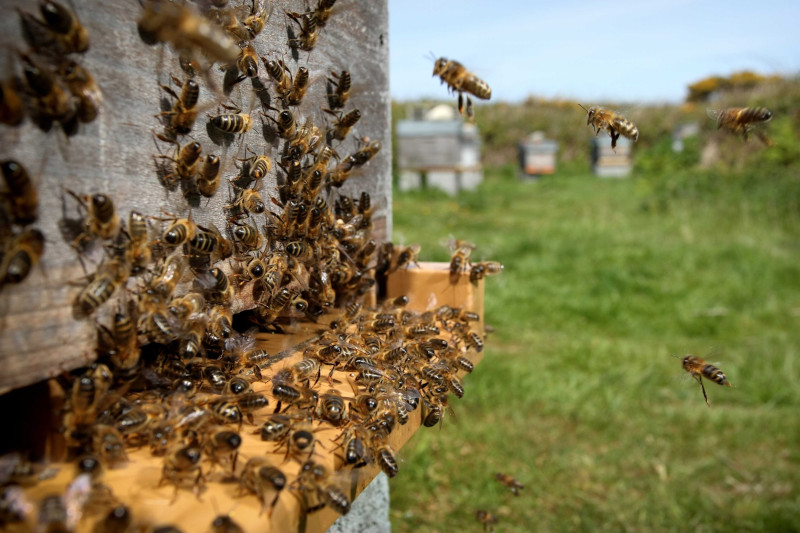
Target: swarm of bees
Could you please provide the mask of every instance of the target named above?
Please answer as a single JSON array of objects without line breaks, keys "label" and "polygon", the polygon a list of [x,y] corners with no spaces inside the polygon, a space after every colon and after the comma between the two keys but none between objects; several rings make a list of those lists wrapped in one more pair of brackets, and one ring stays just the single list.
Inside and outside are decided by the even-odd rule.
[{"label": "swarm of bees", "polygon": [[[464,396],[463,376],[473,370],[471,356],[484,348],[475,312],[444,305],[421,314],[406,309],[406,297],[371,306],[366,303],[380,279],[417,261],[419,246],[395,246],[374,233],[375,206],[369,192],[351,193],[343,186],[364,173],[382,147],[381,141],[361,135],[349,150],[346,143],[362,125],[349,69],[327,69],[324,111],[332,118],[324,123],[311,120],[309,88],[317,79],[306,65],[290,69],[278,52],[258,56],[258,39],[273,12],[266,2],[246,2],[237,8],[218,1],[193,4],[151,0],[142,3],[135,30],[145,44],[173,48],[178,60],[166,83],[156,84],[163,100],[153,107],[154,175],[168,193],[180,187],[187,206],[175,212],[122,211],[113,193],[61,188],[64,220],[73,222],[63,236],[85,268],[71,299],[73,318],[97,325],[96,363],[58,377],[66,399],[60,418],[67,459],[77,465],[70,487],[34,503],[16,490],[22,473],[5,478],[0,523],[31,524],[42,530],[71,530],[93,524],[96,531],[177,531],[175,527],[143,524],[104,481],[103,471],[125,468],[139,453],[148,452],[161,465],[159,483],[175,500],[185,492],[200,498],[210,483],[235,482],[243,498],[254,496],[263,514],[270,518],[283,499],[298,501],[303,515],[327,508],[346,515],[352,503],[345,472],[371,467],[393,477],[400,472],[395,447],[397,429],[417,415],[426,428],[440,425],[454,397]],[[19,55],[30,86],[3,82],[3,123],[18,125],[17,106],[35,121],[45,115],[71,135],[70,123],[91,121],[101,109],[102,95],[76,57],[88,47],[88,33],[70,9],[58,27],[50,25],[50,12],[66,9],[52,1],[41,1],[42,20],[20,11],[31,49]],[[8,192],[2,196],[3,232],[2,283],[20,283],[36,264],[44,248],[43,234],[29,226],[37,220],[38,192],[22,165],[10,160],[1,164]],[[321,30],[335,22],[334,0],[320,0],[307,12],[285,12],[289,49],[311,53],[321,41]],[[292,356],[270,353],[256,344],[255,331],[280,332],[296,328],[299,320],[313,325],[316,337]],[[220,91],[243,91],[252,82],[265,131],[271,128],[279,144],[274,148],[249,141],[260,116]],[[235,157],[209,148],[192,136],[202,122],[213,142],[237,141],[245,150]],[[203,222],[203,200],[228,192],[221,208],[225,227]],[[231,517],[221,513],[209,527],[214,531],[241,531]],[[243,454],[242,443],[259,438],[266,455]],[[47,94],[38,94],[38,78],[48,74],[53,83]],[[240,300],[249,300],[251,309],[235,315]],[[322,460],[322,453],[334,456],[335,471]],[[267,194],[264,183],[272,178],[278,185]],[[215,63],[225,72],[220,82]]]}]

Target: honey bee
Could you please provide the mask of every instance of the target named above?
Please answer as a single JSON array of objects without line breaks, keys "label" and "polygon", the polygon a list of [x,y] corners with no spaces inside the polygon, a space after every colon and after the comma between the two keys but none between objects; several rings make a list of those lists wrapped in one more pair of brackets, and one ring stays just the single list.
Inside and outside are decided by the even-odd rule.
[{"label": "honey bee", "polygon": [[160,114],[169,117],[169,125],[167,129],[168,138],[174,138],[174,133],[185,135],[190,133],[196,119],[197,113],[197,105],[199,98],[199,84],[193,79],[188,79],[182,84],[176,77],[172,76],[171,79],[174,84],[181,87],[181,92],[179,96],[171,87],[164,85],[159,85],[162,89],[174,98],[174,102],[170,110]]},{"label": "honey bee", "polygon": [[769,109],[762,107],[748,107],[744,108],[730,108],[719,110],[707,109],[708,116],[717,122],[717,129],[725,129],[735,134],[741,134],[746,142],[750,133],[755,133],[767,146],[771,146],[775,143],[761,130],[755,127],[772,119],[772,113]]},{"label": "honey bee", "polygon": [[318,0],[317,5],[315,12],[315,16],[317,20],[317,24],[324,27],[332,14],[332,11],[335,4],[336,0]]},{"label": "honey bee", "polygon": [[511,476],[507,474],[499,473],[499,472],[495,474],[495,479],[503,485],[510,489],[514,496],[519,496],[519,491],[524,488],[524,484],[523,484]]},{"label": "honey bee", "polygon": [[195,233],[185,246],[187,255],[211,256],[212,261],[218,257],[223,259],[232,256],[233,246],[229,240],[224,238],[216,227],[212,224],[209,228],[197,224]]},{"label": "honey bee", "polygon": [[321,131],[308,120],[304,125],[298,128],[295,137],[290,141],[289,151],[296,151],[298,158],[315,150],[319,145],[322,140],[323,136]]},{"label": "honey bee", "polygon": [[212,303],[219,304],[228,304],[233,297],[234,290],[233,285],[229,283],[228,276],[220,269],[216,267],[197,277],[201,284],[205,287],[204,294],[207,300]]},{"label": "honey bee", "polygon": [[237,224],[232,231],[234,239],[245,247],[250,250],[255,250],[261,248],[264,241],[263,236],[257,228],[253,226],[245,224]]},{"label": "honey bee", "polygon": [[149,242],[149,232],[147,222],[144,216],[140,213],[136,211],[131,211],[129,215],[127,232],[130,239],[130,244],[126,251],[126,260],[131,266],[131,274],[137,274],[144,270],[149,263],[152,257],[152,253]]},{"label": "honey bee", "polygon": [[94,428],[94,448],[99,457],[107,464],[111,467],[118,466],[128,461],[128,457],[125,449],[123,436],[115,427],[101,424],[97,424]]},{"label": "honey bee", "polygon": [[195,59],[201,56],[226,65],[234,62],[239,55],[239,48],[225,33],[223,29],[184,5],[177,4],[164,0],[150,0],[144,4],[143,12],[137,23],[137,28],[140,36],[146,44],[169,43],[180,52],[185,52]]},{"label": "honey bee", "polygon": [[244,529],[230,517],[231,516],[226,514],[224,515],[219,515],[214,518],[211,525],[211,529],[212,533],[244,533]]},{"label": "honey bee", "polygon": [[7,195],[11,217],[14,223],[25,225],[36,222],[39,202],[38,192],[25,168],[15,160],[7,160],[0,163],[0,168],[4,177],[8,191]]},{"label": "honey bee", "polygon": [[380,150],[382,146],[381,142],[377,140],[371,141],[367,136],[362,139],[363,144],[360,149],[351,156],[353,165],[357,167],[362,166],[372,159]]},{"label": "honey bee", "polygon": [[70,93],[77,98],[78,103],[77,112],[77,117],[81,122],[88,123],[93,121],[99,113],[100,108],[102,104],[102,92],[92,76],[87,69],[72,60],[64,60],[58,67],[57,72],[65,82]]},{"label": "honey bee", "polygon": [[290,106],[296,106],[300,105],[307,91],[309,82],[309,73],[308,68],[300,66],[297,72],[293,79],[290,91],[286,97],[286,104]]},{"label": "honey bee", "polygon": [[262,31],[270,17],[272,12],[272,8],[267,12],[266,3],[262,9],[257,11],[256,8],[256,1],[254,0],[251,13],[242,23],[246,29],[250,40],[255,39],[256,36]]},{"label": "honey bee", "polygon": [[104,303],[108,301],[114,293],[127,279],[130,273],[130,267],[125,261],[118,258],[112,258],[101,265],[89,283],[76,297],[73,304],[73,314],[78,319],[87,317],[95,311]]},{"label": "honey bee", "polygon": [[269,76],[273,80],[278,98],[283,99],[288,95],[292,88],[292,80],[288,74],[289,70],[282,60],[268,60],[264,57],[261,57]]},{"label": "honey bee", "polygon": [[252,120],[249,114],[242,113],[240,109],[224,106],[223,107],[236,112],[232,113],[219,114],[211,117],[210,121],[213,126],[223,132],[228,133],[234,133],[243,134],[249,131],[252,126]]},{"label": "honey bee", "polygon": [[484,532],[488,533],[492,533],[494,531],[494,527],[497,523],[497,518],[491,513],[485,510],[477,510],[476,513],[476,518],[482,525],[483,523]]},{"label": "honey bee", "polygon": [[290,488],[299,491],[303,499],[305,513],[312,513],[321,509],[326,505],[338,513],[343,515],[348,513],[350,509],[350,500],[339,487],[333,484],[325,467],[308,459],[302,466],[295,480],[290,484]]},{"label": "honey bee", "polygon": [[238,449],[242,442],[242,438],[237,432],[226,429],[216,429],[205,440],[203,447],[204,452],[213,466],[218,465],[225,469],[229,469],[232,475],[235,470],[238,453]]},{"label": "honey bee", "polygon": [[79,195],[69,189],[64,190],[76,199],[81,207],[86,213],[83,233],[76,238],[74,244],[79,246],[87,240],[93,237],[98,237],[102,239],[110,239],[116,237],[120,229],[120,220],[112,199],[107,194],[99,193],[92,195]]},{"label": "honey bee", "polygon": [[112,322],[111,337],[114,343],[114,347],[110,357],[116,375],[121,379],[133,379],[138,366],[140,352],[135,324],[128,312],[126,312],[124,306],[121,306],[115,314]]},{"label": "honey bee", "polygon": [[294,117],[290,111],[286,110],[280,112],[277,120],[268,115],[264,115],[276,124],[278,136],[284,139],[293,140],[297,134],[297,126]]},{"label": "honey bee", "polygon": [[201,462],[203,454],[202,449],[193,445],[188,445],[175,450],[165,457],[162,472],[162,477],[159,483],[160,486],[166,483],[172,483],[175,487],[175,492],[173,498],[173,503],[177,497],[178,488],[188,482],[191,482],[195,495],[199,497],[199,493],[205,480],[201,466]]},{"label": "honey bee", "polygon": [[329,422],[334,426],[339,427],[348,421],[348,417],[344,400],[341,394],[333,388],[319,396],[319,403],[317,409],[317,415],[321,418]]},{"label": "honey bee", "polygon": [[233,81],[232,84],[236,84],[248,78],[255,78],[258,74],[258,56],[254,47],[250,44],[243,44],[238,58],[236,62],[236,66],[240,72],[240,76]]},{"label": "honey bee", "polygon": [[402,268],[407,267],[412,263],[417,264],[418,260],[418,256],[421,249],[421,246],[417,244],[413,244],[399,249],[395,249],[394,252],[396,259],[394,266],[389,271],[390,273]]},{"label": "honey bee", "polygon": [[89,36],[87,28],[82,25],[76,14],[60,4],[52,0],[45,0],[40,5],[40,10],[45,21],[49,29],[55,34],[65,54],[72,53],[82,53],[88,50],[89,46]]},{"label": "honey bee", "polygon": [[49,125],[54,120],[66,125],[75,115],[76,111],[72,100],[68,94],[57,81],[52,72],[36,63],[28,56],[20,53],[20,57],[23,62],[23,72],[28,85],[34,94],[34,105],[36,109],[40,126],[44,129],[49,129]]},{"label": "honey bee", "polygon": [[459,62],[441,57],[434,62],[433,76],[439,75],[442,83],[447,84],[449,91],[458,93],[458,109],[461,114],[464,108],[463,93],[467,93],[466,100],[466,107],[468,118],[473,118],[472,102],[470,96],[470,94],[480,99],[487,100],[491,99],[491,89],[488,84],[469,71]]},{"label": "honey bee", "polygon": [[219,187],[220,181],[220,158],[215,155],[208,155],[205,160],[196,181],[199,193],[207,198],[214,196]]},{"label": "honey bee", "polygon": [[124,533],[130,530],[132,524],[133,518],[129,508],[124,505],[117,505],[109,510],[106,516],[96,523],[92,533]]},{"label": "honey bee", "polygon": [[357,108],[344,115],[338,114],[331,110],[325,110],[325,111],[337,117],[337,121],[334,123],[334,127],[329,134],[331,138],[341,141],[345,139],[354,125],[358,122],[361,117],[361,113]]},{"label": "honey bee", "polygon": [[338,74],[334,71],[330,71],[333,78],[328,78],[328,81],[335,87],[335,91],[329,92],[328,97],[329,107],[333,110],[344,107],[350,96],[351,82],[351,77],[350,72],[346,70],[342,70],[342,72]]},{"label": "honey bee", "polygon": [[638,129],[631,121],[620,115],[607,109],[597,106],[592,106],[588,109],[579,104],[587,113],[587,125],[592,125],[596,137],[601,130],[607,130],[611,138],[611,148],[615,149],[617,141],[621,135],[635,142],[638,138],[639,133]]},{"label": "honey bee", "polygon": [[450,269],[450,283],[457,283],[459,277],[461,272],[469,268],[469,259],[471,252],[476,246],[472,244],[461,240],[454,242],[454,250],[451,256]]},{"label": "honey bee", "polygon": [[165,183],[169,186],[179,180],[184,180],[189,183],[193,182],[198,170],[200,163],[200,156],[202,152],[202,147],[199,142],[193,141],[180,148],[177,152],[177,158],[165,155],[153,156],[158,159],[166,159],[173,162],[174,170],[163,177]]},{"label": "honey bee", "polygon": [[696,356],[691,355],[687,355],[682,358],[682,366],[693,378],[697,380],[701,387],[706,403],[710,408],[710,404],[702,380],[703,377],[720,385],[731,387],[732,385],[727,379],[725,375],[720,369],[713,365]]},{"label": "honey bee", "polygon": [[197,227],[191,219],[191,215],[187,218],[179,219],[174,217],[164,231],[161,238],[161,242],[165,243],[170,246],[179,246],[189,241],[194,237]]},{"label": "honey bee", "polygon": [[17,91],[11,82],[0,81],[0,123],[12,126],[18,126],[23,120],[25,115],[22,102]]},{"label": "honey bee", "polygon": [[277,468],[271,465],[267,459],[262,457],[253,457],[247,461],[240,479],[241,486],[250,491],[256,494],[261,504],[261,513],[262,515],[267,505],[267,496],[274,491],[275,495],[269,506],[268,516],[271,517],[275,505],[282,491],[287,483],[286,476]]},{"label": "honey bee", "polygon": [[470,269],[470,283],[476,284],[479,280],[484,278],[487,275],[492,275],[499,274],[503,269],[503,265],[496,261],[483,261],[481,262],[474,263]]},{"label": "honey bee", "polygon": [[238,190],[237,195],[232,204],[226,204],[225,208],[229,210],[234,219],[246,214],[263,214],[266,208],[258,191],[249,188]]},{"label": "honey bee", "polygon": [[264,155],[256,155],[250,159],[250,166],[249,177],[257,182],[257,184],[265,177],[268,172],[272,170],[272,162],[270,158]]},{"label": "honey bee", "polygon": [[288,47],[310,52],[313,50],[317,40],[319,31],[318,22],[316,12],[311,11],[301,14],[294,12],[286,12],[286,15],[298,25],[300,33],[296,38],[290,38],[288,42]]}]

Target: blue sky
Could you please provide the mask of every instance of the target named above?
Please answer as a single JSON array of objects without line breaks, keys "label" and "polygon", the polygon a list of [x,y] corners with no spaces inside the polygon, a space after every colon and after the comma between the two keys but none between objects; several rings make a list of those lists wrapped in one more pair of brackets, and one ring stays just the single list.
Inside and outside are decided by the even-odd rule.
[{"label": "blue sky", "polygon": [[389,0],[391,91],[393,99],[446,98],[447,90],[431,77],[433,62],[425,57],[430,52],[462,62],[493,88],[492,100],[519,101],[530,95],[578,99],[588,102],[678,102],[685,97],[687,84],[713,74],[725,75],[747,69],[762,73],[797,74],[800,70],[800,4],[797,0],[721,1],[664,0],[648,1],[559,1],[540,2],[528,0]]}]

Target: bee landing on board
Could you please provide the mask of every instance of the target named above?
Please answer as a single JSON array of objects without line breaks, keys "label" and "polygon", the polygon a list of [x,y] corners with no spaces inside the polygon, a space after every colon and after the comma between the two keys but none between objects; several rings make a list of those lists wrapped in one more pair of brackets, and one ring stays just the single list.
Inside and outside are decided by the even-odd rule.
[{"label": "bee landing on board", "polygon": [[433,72],[434,76],[438,75],[441,79],[441,82],[446,84],[451,92],[458,92],[458,107],[459,113],[463,113],[464,105],[463,93],[467,93],[466,100],[466,108],[468,117],[473,120],[472,102],[469,94],[479,99],[488,100],[491,98],[491,89],[488,84],[469,71],[459,62],[442,57],[435,60]]},{"label": "bee landing on board", "polygon": [[710,407],[710,405],[702,380],[703,377],[720,385],[731,387],[732,385],[727,379],[725,375],[720,369],[698,357],[691,355],[687,355],[682,358],[682,366],[688,373],[700,383],[706,404]]},{"label": "bee landing on board", "polygon": [[774,145],[774,142],[767,136],[765,132],[756,127],[772,119],[772,113],[769,109],[762,107],[749,107],[745,108],[730,108],[719,110],[707,109],[708,116],[717,122],[717,129],[725,129],[735,134],[741,134],[746,142],[750,133],[754,133],[768,146]]},{"label": "bee landing on board", "polygon": [[639,134],[638,128],[631,121],[620,115],[610,110],[597,106],[592,106],[588,109],[579,104],[579,106],[587,112],[587,125],[593,126],[596,137],[601,130],[607,130],[612,140],[611,144],[612,150],[615,150],[617,141],[621,135],[635,142],[638,138]]}]

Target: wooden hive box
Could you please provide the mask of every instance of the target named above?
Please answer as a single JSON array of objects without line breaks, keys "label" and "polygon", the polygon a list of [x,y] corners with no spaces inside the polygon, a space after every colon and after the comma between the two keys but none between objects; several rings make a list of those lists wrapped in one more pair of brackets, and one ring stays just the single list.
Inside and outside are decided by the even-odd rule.
[{"label": "wooden hive box", "polygon": [[[154,139],[154,133],[164,133],[163,116],[157,117],[174,102],[159,84],[170,85],[173,75],[183,82],[189,76],[181,69],[177,52],[170,45],[146,45],[136,29],[143,7],[139,2],[108,2],[88,0],[76,3],[78,15],[89,32],[90,46],[86,53],[69,56],[89,70],[103,93],[100,114],[92,123],[80,124],[75,135],[66,136],[56,123],[50,131],[42,131],[28,118],[18,127],[0,125],[0,158],[18,160],[28,171],[41,198],[35,227],[44,232],[45,254],[24,282],[0,288],[0,359],[5,370],[0,378],[0,394],[87,364],[93,359],[97,322],[106,323],[115,303],[106,303],[89,319],[75,320],[71,304],[105,255],[101,245],[92,245],[81,260],[71,244],[81,217],[77,202],[65,190],[83,194],[107,193],[113,200],[124,221],[132,209],[152,217],[191,217],[198,225],[218,227],[224,234],[231,228],[230,215],[223,209],[235,193],[228,181],[239,174],[244,158],[256,153],[270,156],[273,168],[262,181],[260,193],[269,211],[282,212],[269,199],[277,196],[276,184],[286,176],[277,163],[285,142],[277,137],[273,122],[262,116],[262,111],[275,118],[279,113],[265,106],[281,108],[263,62],[259,60],[257,77],[232,85],[238,69],[223,70],[216,63],[206,76],[197,75],[200,91],[197,119],[189,135],[177,138],[182,145],[198,140],[205,155],[216,154],[222,161],[222,183],[214,197],[186,199],[180,187],[164,187],[158,166],[176,155],[174,145]],[[374,234],[380,240],[391,234],[390,106],[388,78],[388,10],[386,0],[357,5],[336,5],[329,21],[320,31],[313,51],[290,50],[286,40],[299,35],[299,26],[284,13],[302,9],[296,2],[278,0],[265,3],[270,15],[262,32],[252,41],[259,57],[284,61],[293,76],[302,65],[310,70],[310,85],[302,104],[292,108],[299,125],[311,121],[325,132],[337,119],[322,110],[329,107],[330,73],[349,69],[352,76],[351,98],[342,111],[361,110],[361,118],[344,141],[331,141],[342,160],[360,148],[356,137],[382,141],[384,147],[366,166],[355,169],[346,183],[327,197],[331,203],[341,194],[355,196],[366,190],[372,197]],[[27,51],[18,13],[26,12],[40,18],[37,3],[13,0],[4,3],[6,15],[0,21],[0,79],[22,86],[22,61],[17,51]],[[243,135],[224,135],[210,124],[209,116],[223,111],[222,104],[238,108],[252,117],[252,129]],[[234,298],[234,312],[254,306],[248,286]],[[230,7],[242,18],[250,14],[250,2],[230,1]],[[150,218],[150,238],[160,236],[166,223]],[[217,265],[229,274],[236,265],[235,261],[222,261]],[[263,216],[250,219],[260,227],[268,223]],[[12,239],[4,229],[3,246]]]}]

